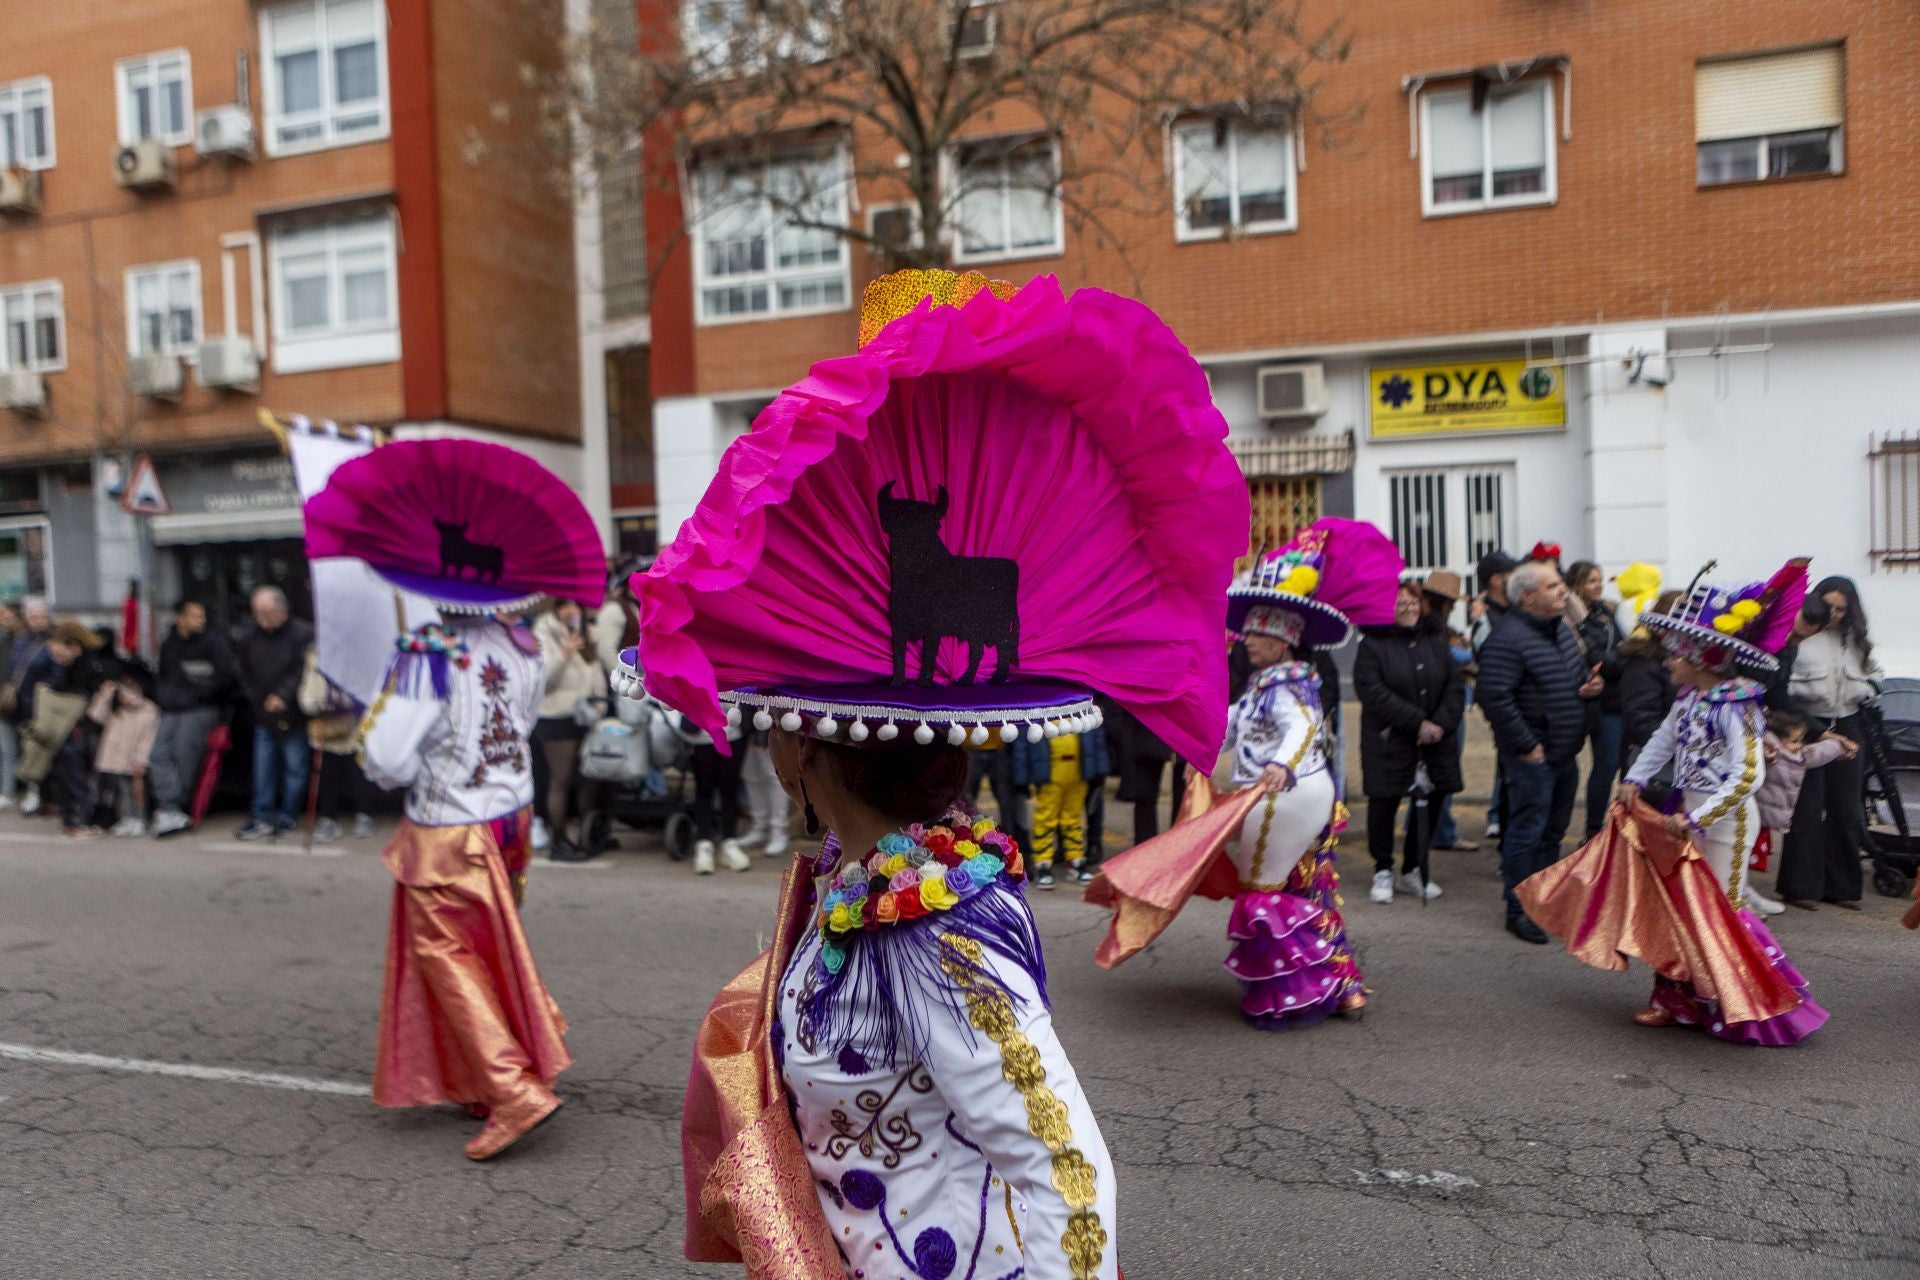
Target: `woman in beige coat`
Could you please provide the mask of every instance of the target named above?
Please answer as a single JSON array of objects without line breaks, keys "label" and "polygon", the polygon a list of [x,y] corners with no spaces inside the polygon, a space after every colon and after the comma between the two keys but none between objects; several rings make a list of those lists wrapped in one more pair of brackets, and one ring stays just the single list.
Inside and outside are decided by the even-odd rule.
[{"label": "woman in beige coat", "polygon": [[578,753],[585,731],[579,712],[582,699],[607,697],[607,678],[587,631],[585,613],[577,603],[561,600],[538,617],[533,628],[541,649],[546,682],[533,737],[535,782],[536,846],[540,843],[539,832],[544,827],[550,841],[549,858],[556,861],[584,861],[592,852],[581,849],[567,834],[566,826],[573,794]]}]

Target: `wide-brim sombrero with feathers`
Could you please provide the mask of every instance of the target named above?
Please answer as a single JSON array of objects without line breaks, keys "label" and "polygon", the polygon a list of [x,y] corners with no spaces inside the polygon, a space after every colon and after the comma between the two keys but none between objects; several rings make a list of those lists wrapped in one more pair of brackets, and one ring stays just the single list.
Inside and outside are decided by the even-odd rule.
[{"label": "wide-brim sombrero with feathers", "polygon": [[1092,288],[1067,296],[1050,276],[1018,288],[946,272],[905,272],[873,282],[863,307],[863,344],[856,354],[825,361],[780,395],[728,449],[702,502],[648,572],[633,579],[641,613],[637,668],[615,678],[624,692],[643,688],[723,743],[726,724],[780,725],[853,740],[974,741],[1039,737],[1098,724],[1092,694],[1108,693],[1188,758],[1212,760],[1225,731],[1224,593],[1249,531],[1249,497],[1203,371],[1167,327],[1144,305]]},{"label": "wide-brim sombrero with feathers", "polygon": [[1763,675],[1778,671],[1777,653],[1786,643],[1808,590],[1807,557],[1789,561],[1767,581],[1731,588],[1696,583],[1687,593],[1673,602],[1670,613],[1644,612],[1639,623],[1659,635],[1670,650],[1676,650],[1711,671],[1734,665]]},{"label": "wide-brim sombrero with feathers", "polygon": [[525,608],[549,597],[596,607],[604,599],[606,562],[596,524],[573,489],[535,460],[509,447],[467,439],[392,442],[339,465],[323,490],[305,503],[306,546],[310,558],[350,557],[360,559],[389,584],[420,594],[448,612],[480,613]]},{"label": "wide-brim sombrero with feathers", "polygon": [[1265,634],[1304,648],[1335,648],[1348,642],[1358,627],[1388,625],[1393,621],[1395,598],[1404,563],[1393,543],[1370,523],[1325,516],[1301,532],[1285,546],[1262,555],[1229,591],[1227,627],[1232,635]]}]

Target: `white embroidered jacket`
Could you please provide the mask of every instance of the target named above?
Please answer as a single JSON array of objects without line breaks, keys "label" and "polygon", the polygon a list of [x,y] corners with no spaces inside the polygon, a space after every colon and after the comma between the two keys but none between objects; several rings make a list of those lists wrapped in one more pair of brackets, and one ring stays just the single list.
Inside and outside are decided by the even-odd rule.
[{"label": "white embroidered jacket", "polygon": [[[782,1073],[823,1206],[852,1280],[1012,1280],[1116,1280],[1115,1171],[1097,1124],[1029,974],[994,950],[949,932],[941,946],[958,945],[998,977],[1019,1002],[969,977],[954,977],[964,1023],[940,1000],[929,1000],[927,1050],[908,1068],[873,1062],[848,1044],[803,1045],[799,1032],[803,991],[820,947],[817,933],[802,940],[785,975],[779,1006]],[[939,928],[932,920],[897,927]]]},{"label": "white embroidered jacket", "polygon": [[1627,780],[1644,787],[1672,760],[1676,788],[1706,797],[1685,815],[1697,830],[1704,831],[1725,819],[1755,795],[1765,775],[1763,687],[1750,679],[1733,678],[1704,691],[1684,688],[1636,760]]},{"label": "white embroidered jacket", "polygon": [[448,697],[436,697],[428,680],[411,693],[390,690],[370,716],[364,739],[363,762],[370,779],[384,788],[409,787],[406,815],[419,825],[444,826],[492,821],[530,805],[533,794],[528,738],[545,685],[539,653],[524,650],[504,624],[488,619],[457,619],[446,626],[450,637],[466,643],[469,658],[464,667],[447,661]]},{"label": "white embroidered jacket", "polygon": [[1254,784],[1268,764],[1285,765],[1297,778],[1327,769],[1324,747],[1324,721],[1319,698],[1319,678],[1310,662],[1279,663],[1258,671],[1230,713],[1234,758],[1232,781],[1237,788]]}]

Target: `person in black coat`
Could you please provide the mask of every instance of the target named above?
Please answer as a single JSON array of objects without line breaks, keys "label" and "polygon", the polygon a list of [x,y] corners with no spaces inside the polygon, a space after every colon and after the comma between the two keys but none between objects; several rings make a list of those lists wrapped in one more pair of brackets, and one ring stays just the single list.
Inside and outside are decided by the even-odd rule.
[{"label": "person in black coat", "polygon": [[1545,945],[1548,936],[1526,916],[1513,889],[1523,880],[1556,861],[1571,817],[1579,782],[1578,754],[1587,737],[1587,701],[1599,696],[1605,686],[1597,664],[1588,664],[1572,629],[1563,621],[1568,589],[1552,565],[1529,563],[1514,571],[1507,586],[1515,607],[1495,628],[1479,656],[1476,695],[1494,733],[1506,797],[1500,860],[1506,900],[1508,930],[1524,941]]},{"label": "person in black coat", "polygon": [[[1357,649],[1352,678],[1362,709],[1359,746],[1370,850],[1376,867],[1370,898],[1377,903],[1390,903],[1395,887],[1392,865],[1395,822],[1401,799],[1414,789],[1422,767],[1433,798],[1458,792],[1462,785],[1458,736],[1464,709],[1464,680],[1441,618],[1430,613],[1418,583],[1402,583],[1395,604],[1395,626],[1368,631]],[[1398,885],[1402,891],[1429,899],[1440,896],[1440,887],[1429,879],[1423,885],[1419,871],[1436,811],[1430,803],[1423,818],[1410,812]]]},{"label": "person in black coat", "polygon": [[248,822],[236,833],[241,840],[265,839],[296,828],[296,815],[303,805],[310,760],[305,717],[298,704],[298,687],[304,674],[307,650],[315,638],[312,626],[290,615],[286,595],[276,587],[262,586],[252,594],[253,621],[235,646],[239,683],[248,700],[255,721],[254,736],[252,803]]}]

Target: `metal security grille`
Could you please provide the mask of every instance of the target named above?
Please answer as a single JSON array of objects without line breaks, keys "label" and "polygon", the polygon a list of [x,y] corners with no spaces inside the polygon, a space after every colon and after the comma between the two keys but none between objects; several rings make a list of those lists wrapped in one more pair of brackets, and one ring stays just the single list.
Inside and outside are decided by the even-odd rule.
[{"label": "metal security grille", "polygon": [[1249,480],[1249,488],[1252,510],[1252,532],[1248,552],[1236,564],[1236,571],[1246,569],[1259,552],[1284,545],[1300,529],[1318,519],[1321,513],[1318,477],[1274,477]]},{"label": "metal security grille", "polygon": [[[1466,496],[1466,565],[1477,565],[1481,557],[1502,547],[1505,537],[1506,522],[1503,498],[1504,476],[1500,471],[1475,471],[1465,473],[1463,477]],[[1469,590],[1479,590],[1474,573],[1465,574]]]},{"label": "metal security grille", "polygon": [[1447,474],[1444,470],[1393,475],[1389,477],[1391,521],[1391,536],[1410,570],[1427,570],[1443,566],[1448,562]]},{"label": "metal security grille", "polygon": [[1869,457],[1872,546],[1870,554],[1875,565],[1881,569],[1909,571],[1920,565],[1920,435],[1887,433],[1870,447]]}]

